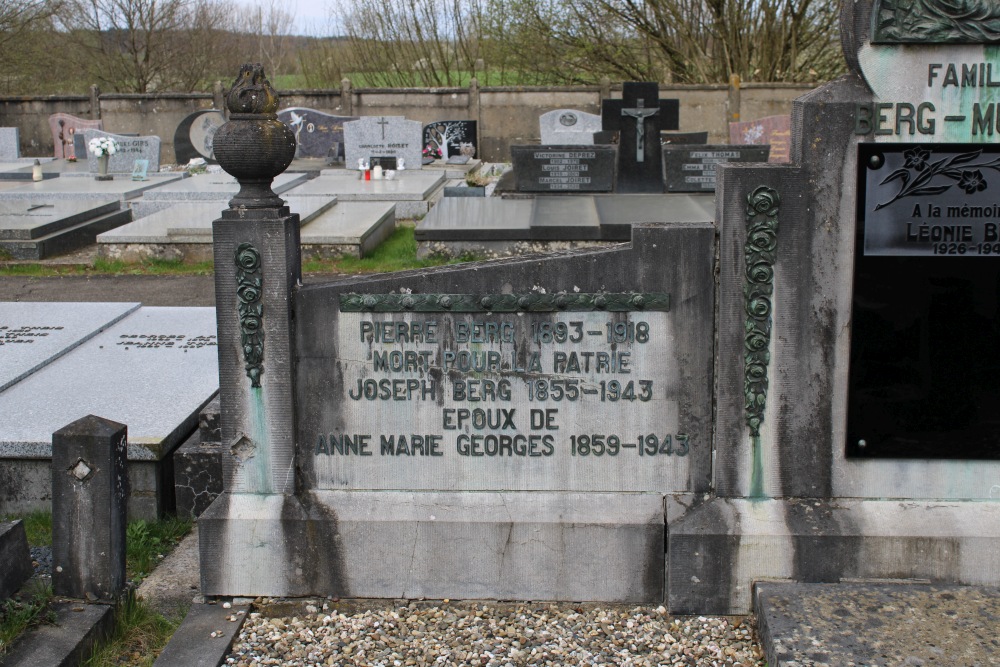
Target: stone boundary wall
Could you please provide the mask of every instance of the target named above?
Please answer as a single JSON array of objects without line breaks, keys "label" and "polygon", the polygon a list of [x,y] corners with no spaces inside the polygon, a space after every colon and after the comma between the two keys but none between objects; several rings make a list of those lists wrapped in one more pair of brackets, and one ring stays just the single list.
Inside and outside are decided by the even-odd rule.
[{"label": "stone boundary wall", "polygon": [[[553,109],[572,108],[599,114],[602,97],[620,97],[621,86],[478,87],[475,83],[465,88],[352,89],[346,80],[340,89],[279,91],[283,107],[302,106],[340,115],[400,115],[424,123],[449,119],[478,119],[480,157],[490,161],[509,161],[509,147],[513,144],[529,144],[539,142],[538,116]],[[85,118],[102,118],[107,132],[160,136],[163,141],[161,163],[174,163],[173,134],[183,117],[198,109],[222,107],[223,87],[218,83],[213,92],[148,94],[99,93],[94,86],[91,96],[80,95],[0,97],[0,126],[20,128],[21,155],[34,157],[51,156],[54,149],[48,123],[48,116],[61,111]],[[660,98],[680,98],[680,131],[709,131],[709,143],[728,143],[728,122],[790,113],[792,100],[814,88],[816,84],[748,84],[736,85],[660,85]]]}]

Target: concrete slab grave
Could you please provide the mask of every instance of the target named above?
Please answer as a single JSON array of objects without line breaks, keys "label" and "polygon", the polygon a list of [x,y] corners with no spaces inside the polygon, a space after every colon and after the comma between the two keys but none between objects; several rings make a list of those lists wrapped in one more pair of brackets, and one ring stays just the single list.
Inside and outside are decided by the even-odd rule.
[{"label": "concrete slab grave", "polygon": [[132,493],[129,510],[133,517],[150,518],[172,508],[173,487],[171,454],[195,428],[200,409],[217,392],[218,382],[214,310],[210,308],[145,308],[140,308],[62,356],[0,392],[0,412],[13,417],[0,423],[0,468],[6,481],[0,490],[0,512],[27,511],[46,508],[49,498],[47,485],[38,483],[46,475],[53,452],[52,433],[71,421],[93,413],[128,425],[130,437],[128,452]]},{"label": "concrete slab grave", "polygon": [[130,177],[120,176],[108,181],[97,181],[92,178],[57,178],[24,184],[13,188],[0,190],[0,201],[13,200],[28,200],[38,203],[49,203],[54,200],[117,200],[124,203],[137,198],[156,188],[185,180],[182,174],[176,173],[144,181],[132,181]]},{"label": "concrete slab grave", "polygon": [[0,201],[0,247],[13,257],[19,259],[41,258],[79,247],[105,229],[126,223],[130,218],[129,210],[123,210],[119,200],[84,200],[80,201],[55,199],[48,203],[25,200]]},{"label": "concrete slab grave", "polygon": [[339,202],[395,202],[395,218],[413,218],[426,214],[430,208],[429,200],[445,185],[446,173],[442,170],[423,169],[415,172],[408,168],[403,171],[397,171],[392,179],[364,180],[359,171],[350,169],[324,169],[318,177],[303,183],[288,191],[287,195],[310,196],[336,196]]}]

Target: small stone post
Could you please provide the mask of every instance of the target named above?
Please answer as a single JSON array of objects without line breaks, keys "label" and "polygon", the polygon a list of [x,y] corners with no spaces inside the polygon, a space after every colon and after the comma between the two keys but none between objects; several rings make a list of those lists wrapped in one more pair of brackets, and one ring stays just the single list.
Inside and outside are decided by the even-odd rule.
[{"label": "small stone post", "polygon": [[341,82],[341,91],[340,95],[341,101],[341,113],[345,116],[353,116],[353,99],[352,84],[349,78],[344,78]]},{"label": "small stone post", "polygon": [[96,416],[91,415],[80,419],[56,431],[52,438],[52,468],[53,590],[55,594],[74,598],[113,599],[123,590],[126,582],[125,574],[127,505],[129,490],[127,463],[127,426]]},{"label": "small stone post", "polygon": [[223,85],[221,81],[216,81],[213,85],[213,108],[225,112],[225,98]]},{"label": "small stone post", "polygon": [[731,74],[729,81],[729,85],[727,105],[727,118],[726,131],[728,135],[728,123],[733,122],[739,122],[741,118],[741,80],[739,74]]},{"label": "small stone post", "polygon": [[[477,135],[479,132],[479,128],[482,124],[481,119],[481,96],[478,78],[474,77],[470,79],[468,95],[468,109],[469,117],[477,122]],[[477,146],[482,146],[479,135],[475,139]],[[481,157],[481,153],[476,157]]]},{"label": "small stone post", "polygon": [[98,120],[101,118],[100,99],[99,101],[100,89],[96,84],[92,84],[89,89],[90,101],[90,115],[93,120]]}]

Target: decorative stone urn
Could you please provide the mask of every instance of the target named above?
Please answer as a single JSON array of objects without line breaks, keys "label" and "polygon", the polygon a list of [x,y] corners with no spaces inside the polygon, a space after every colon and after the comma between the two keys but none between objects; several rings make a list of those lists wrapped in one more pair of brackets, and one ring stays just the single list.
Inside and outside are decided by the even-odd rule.
[{"label": "decorative stone urn", "polygon": [[270,189],[273,179],[290,165],[295,153],[296,141],[294,133],[275,116],[280,100],[265,75],[261,64],[245,63],[226,98],[230,119],[217,132],[214,139],[214,154],[221,167],[239,181],[242,189],[228,204],[234,209],[255,209],[281,207],[285,202]]}]

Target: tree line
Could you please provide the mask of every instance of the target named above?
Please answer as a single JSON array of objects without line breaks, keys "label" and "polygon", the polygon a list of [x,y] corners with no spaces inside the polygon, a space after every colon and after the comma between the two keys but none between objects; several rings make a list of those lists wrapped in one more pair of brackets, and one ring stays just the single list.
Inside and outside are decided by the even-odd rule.
[{"label": "tree line", "polygon": [[473,76],[483,85],[569,85],[601,81],[648,80],[670,83],[723,83],[734,73],[746,81],[779,82],[821,81],[834,77],[845,69],[838,38],[838,4],[825,0],[329,0],[327,25],[313,27],[321,36],[291,36],[295,17],[280,0],[260,0],[249,8],[232,0],[0,0],[0,56],[8,66],[0,76],[0,94],[81,93],[93,83],[112,92],[205,91],[218,79],[227,84],[243,61],[261,61],[277,87],[331,88],[348,76],[356,87],[465,86]]}]

